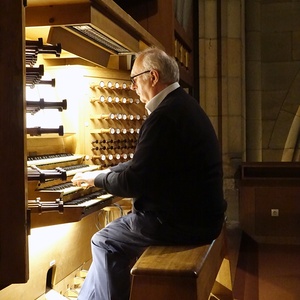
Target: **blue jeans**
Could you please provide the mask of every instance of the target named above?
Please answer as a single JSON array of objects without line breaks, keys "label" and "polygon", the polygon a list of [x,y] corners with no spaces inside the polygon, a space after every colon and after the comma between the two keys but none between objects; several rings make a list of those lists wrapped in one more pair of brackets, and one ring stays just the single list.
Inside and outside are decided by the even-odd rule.
[{"label": "blue jeans", "polygon": [[[128,300],[130,295],[130,270],[133,264],[136,260],[143,252],[147,246],[151,245],[168,244],[181,244],[190,243],[186,234],[181,234],[178,229],[168,225],[163,222],[153,213],[147,213],[138,212],[132,213],[115,220],[99,231],[92,237],[91,244],[93,261],[79,294],[78,300]],[[210,243],[206,238],[201,244]],[[198,237],[197,244],[201,243]]]}]

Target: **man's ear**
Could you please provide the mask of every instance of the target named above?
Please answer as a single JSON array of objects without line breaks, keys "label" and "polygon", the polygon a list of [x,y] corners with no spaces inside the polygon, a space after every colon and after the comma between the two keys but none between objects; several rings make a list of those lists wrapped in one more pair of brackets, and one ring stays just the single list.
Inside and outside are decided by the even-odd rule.
[{"label": "man's ear", "polygon": [[151,70],[150,73],[152,84],[152,86],[155,86],[159,80],[159,72],[156,70]]}]

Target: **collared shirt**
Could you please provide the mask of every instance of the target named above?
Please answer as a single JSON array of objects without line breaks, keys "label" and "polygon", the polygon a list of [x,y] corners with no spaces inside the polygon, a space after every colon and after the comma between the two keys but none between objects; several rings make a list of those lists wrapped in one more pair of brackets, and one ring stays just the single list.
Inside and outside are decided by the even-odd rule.
[{"label": "collared shirt", "polygon": [[173,83],[160,92],[155,96],[147,103],[146,103],[145,107],[147,110],[149,115],[155,110],[164,99],[167,95],[176,89],[180,86],[178,82],[174,82],[176,83]]}]

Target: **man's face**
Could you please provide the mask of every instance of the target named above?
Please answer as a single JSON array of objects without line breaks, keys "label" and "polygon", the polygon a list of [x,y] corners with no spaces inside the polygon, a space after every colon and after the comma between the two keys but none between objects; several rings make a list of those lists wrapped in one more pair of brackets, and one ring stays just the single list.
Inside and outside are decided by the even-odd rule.
[{"label": "man's face", "polygon": [[[135,61],[131,73],[132,80],[131,89],[135,91],[140,98],[141,102],[146,103],[151,100],[152,96],[152,90],[150,76],[150,70],[144,70],[141,61],[140,57],[138,57]],[[143,73],[145,74],[140,74]]]}]

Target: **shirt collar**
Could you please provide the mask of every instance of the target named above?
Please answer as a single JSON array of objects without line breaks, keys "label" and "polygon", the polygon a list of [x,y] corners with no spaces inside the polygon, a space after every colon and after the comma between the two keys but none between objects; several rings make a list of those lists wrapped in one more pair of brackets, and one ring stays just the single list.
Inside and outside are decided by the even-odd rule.
[{"label": "shirt collar", "polygon": [[156,95],[147,103],[146,103],[145,107],[147,110],[149,115],[155,110],[164,99],[167,95],[176,89],[180,86],[178,82],[176,82],[171,84]]}]

